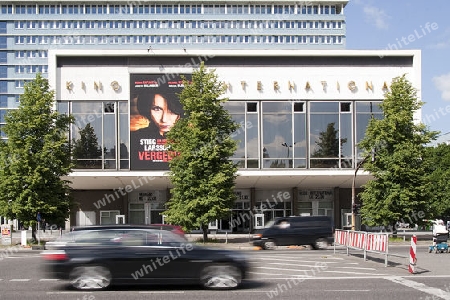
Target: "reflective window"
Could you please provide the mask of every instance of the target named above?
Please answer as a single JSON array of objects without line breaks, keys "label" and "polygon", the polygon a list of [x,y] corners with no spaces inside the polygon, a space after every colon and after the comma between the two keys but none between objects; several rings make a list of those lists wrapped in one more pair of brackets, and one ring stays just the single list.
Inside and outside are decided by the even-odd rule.
[{"label": "reflective window", "polygon": [[[128,104],[124,102],[78,101],[74,101],[70,103],[70,113],[74,116],[75,121],[70,130],[70,137],[73,147],[73,153],[77,169],[128,169],[128,132]],[[65,106],[57,106],[67,113]],[[120,160],[116,160],[119,156]]]},{"label": "reflective window", "polygon": [[263,138],[262,142],[263,150],[263,168],[287,168],[292,165],[292,159],[293,153],[292,149],[293,145],[292,134],[292,102],[262,102],[262,130]]},{"label": "reflective window", "polygon": [[310,168],[329,168],[338,167],[338,160],[339,156],[340,144],[348,141],[340,141],[339,136],[339,102],[310,102],[310,164]]},{"label": "reflective window", "polygon": [[[381,101],[373,101],[368,102],[355,102],[356,108],[356,120],[355,124],[356,138],[356,145],[362,140],[365,135],[366,130],[368,125],[371,118],[382,119],[383,117],[382,111],[380,107]],[[360,158],[361,151],[358,147],[358,158]]]},{"label": "reflective window", "polygon": [[6,95],[0,95],[0,108],[4,108],[8,107],[8,96]]},{"label": "reflective window", "polygon": [[306,168],[306,160],[307,156],[306,151],[307,151],[306,128],[306,103],[302,102],[293,102],[294,113],[293,117],[294,122],[293,131],[294,135],[293,150],[293,156],[294,160],[293,165],[294,168]]},{"label": "reflective window", "polygon": [[12,5],[0,5],[0,9],[1,7],[0,12],[2,14],[12,14]]}]

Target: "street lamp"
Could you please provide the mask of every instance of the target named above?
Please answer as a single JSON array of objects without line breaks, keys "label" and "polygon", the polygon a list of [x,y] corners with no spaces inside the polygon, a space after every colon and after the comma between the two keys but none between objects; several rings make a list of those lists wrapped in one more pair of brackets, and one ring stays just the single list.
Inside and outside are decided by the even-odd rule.
[{"label": "street lamp", "polygon": [[288,167],[292,167],[292,165],[290,157],[290,148],[298,142],[294,142],[293,145],[289,145],[285,142],[281,144],[282,146],[287,148],[287,149]]},{"label": "street lamp", "polygon": [[353,178],[352,185],[352,196],[351,201],[352,217],[352,221],[351,230],[355,230],[356,215],[355,208],[356,203],[355,202],[356,193],[355,188],[355,184],[357,173],[362,164],[366,161],[366,158],[357,164]]}]

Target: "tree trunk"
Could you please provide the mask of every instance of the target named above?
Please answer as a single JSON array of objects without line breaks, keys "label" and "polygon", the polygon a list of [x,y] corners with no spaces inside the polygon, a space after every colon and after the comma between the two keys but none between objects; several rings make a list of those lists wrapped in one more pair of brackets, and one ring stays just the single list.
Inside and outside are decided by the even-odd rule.
[{"label": "tree trunk", "polygon": [[206,243],[208,239],[208,225],[203,224],[202,226],[203,236],[203,243]]},{"label": "tree trunk", "polygon": [[393,230],[392,231],[393,237],[394,239],[397,238],[397,222],[394,222],[393,227],[392,225]]}]

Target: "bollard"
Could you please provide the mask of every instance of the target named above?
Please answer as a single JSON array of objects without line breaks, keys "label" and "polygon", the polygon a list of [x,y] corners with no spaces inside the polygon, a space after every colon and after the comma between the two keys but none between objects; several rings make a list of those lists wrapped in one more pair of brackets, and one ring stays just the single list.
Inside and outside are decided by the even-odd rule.
[{"label": "bollard", "polygon": [[228,241],[228,232],[225,232],[225,242],[227,245]]},{"label": "bollard", "polygon": [[410,258],[409,267],[408,269],[410,273],[415,274],[415,269],[417,261],[416,254],[416,249],[417,239],[416,235],[413,235],[411,238],[410,254]]}]

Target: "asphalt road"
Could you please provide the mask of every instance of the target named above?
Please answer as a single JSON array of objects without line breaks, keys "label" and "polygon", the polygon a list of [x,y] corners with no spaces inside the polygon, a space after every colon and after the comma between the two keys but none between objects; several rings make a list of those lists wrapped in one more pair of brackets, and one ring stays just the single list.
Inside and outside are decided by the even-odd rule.
[{"label": "asphalt road", "polygon": [[335,254],[332,248],[321,252],[302,248],[292,249],[279,249],[272,251],[245,251],[251,262],[252,268],[249,279],[244,282],[242,288],[230,291],[208,291],[196,286],[182,286],[114,287],[109,290],[90,292],[73,290],[64,282],[45,278],[40,272],[40,262],[39,251],[21,251],[3,255],[0,261],[0,299],[63,299],[78,300],[139,299],[193,299],[197,300],[208,299],[297,299],[397,299],[401,300],[420,299],[450,299],[450,254],[444,253],[440,254],[428,253],[427,246],[418,246],[417,251],[418,263],[416,267],[417,274],[409,274],[408,269],[409,246],[390,246],[389,266],[385,268],[383,256],[378,254],[368,254],[368,260],[364,261],[362,253],[353,249],[348,257],[344,248],[338,248]]}]

